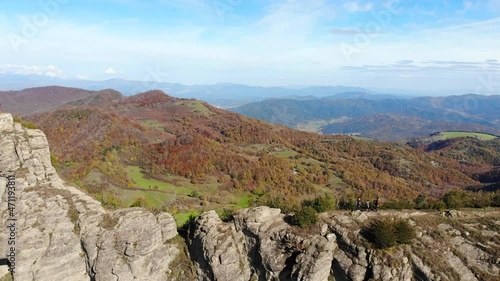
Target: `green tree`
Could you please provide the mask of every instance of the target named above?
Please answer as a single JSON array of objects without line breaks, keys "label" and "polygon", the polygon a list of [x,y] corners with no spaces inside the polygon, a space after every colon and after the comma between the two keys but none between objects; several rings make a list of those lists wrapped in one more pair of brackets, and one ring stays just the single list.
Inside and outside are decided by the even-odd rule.
[{"label": "green tree", "polygon": [[117,209],[121,207],[122,207],[122,201],[112,193],[107,191],[102,192],[95,195],[97,200],[99,200],[103,206],[103,207],[111,209]]},{"label": "green tree", "polygon": [[471,199],[469,195],[466,192],[458,190],[454,190],[445,194],[442,199],[445,204],[446,204],[447,208],[461,208],[470,206]]},{"label": "green tree", "polygon": [[292,219],[292,223],[301,227],[306,227],[317,222],[317,213],[315,209],[309,206],[303,206],[299,211],[295,213],[294,217]]},{"label": "green tree", "polygon": [[320,195],[316,197],[312,200],[305,200],[302,202],[302,206],[308,206],[313,208],[318,212],[324,212],[336,209],[336,203],[335,198],[328,194],[323,194],[325,195]]},{"label": "green tree", "polygon": [[414,201],[417,209],[419,209],[423,208],[424,205],[427,199],[426,195],[424,194],[419,194],[415,199]]}]

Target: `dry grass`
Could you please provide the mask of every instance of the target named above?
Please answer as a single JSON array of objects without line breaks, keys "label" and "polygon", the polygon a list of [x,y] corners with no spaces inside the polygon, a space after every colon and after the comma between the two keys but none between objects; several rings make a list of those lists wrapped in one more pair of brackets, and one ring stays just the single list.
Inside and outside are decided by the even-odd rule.
[{"label": "dry grass", "polygon": [[429,250],[429,248],[425,246],[414,246],[412,249],[415,255],[416,255],[421,259],[423,263],[431,268],[433,274],[442,276],[447,277],[448,280],[460,280],[461,278],[460,274],[455,271],[450,265],[443,257],[442,251],[434,248],[434,250]]}]

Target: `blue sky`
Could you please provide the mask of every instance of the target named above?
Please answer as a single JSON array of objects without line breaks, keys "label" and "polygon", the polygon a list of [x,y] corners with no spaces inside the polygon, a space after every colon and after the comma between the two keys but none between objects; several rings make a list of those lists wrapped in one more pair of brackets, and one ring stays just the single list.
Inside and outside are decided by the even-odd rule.
[{"label": "blue sky", "polygon": [[430,1],[307,0],[153,0],[149,1],[129,0],[19,0],[0,2],[0,73],[35,74],[74,79],[102,80],[116,78],[190,84],[235,83],[270,86],[323,85],[344,85],[386,89],[399,89],[436,92],[453,90],[483,93],[499,92],[500,82],[500,0]]}]

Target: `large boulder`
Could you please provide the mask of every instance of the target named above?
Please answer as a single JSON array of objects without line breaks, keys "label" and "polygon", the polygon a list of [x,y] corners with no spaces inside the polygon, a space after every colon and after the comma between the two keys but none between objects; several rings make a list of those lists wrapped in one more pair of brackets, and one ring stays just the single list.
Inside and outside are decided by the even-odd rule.
[{"label": "large boulder", "polygon": [[237,211],[234,215],[234,220],[230,222],[223,222],[214,211],[203,213],[194,223],[190,236],[190,249],[198,271],[198,280],[223,280],[313,280],[324,281],[328,280],[334,251],[336,247],[335,237],[332,233],[325,236],[295,233],[296,228],[292,227],[285,222],[280,210],[266,207],[257,207]]}]

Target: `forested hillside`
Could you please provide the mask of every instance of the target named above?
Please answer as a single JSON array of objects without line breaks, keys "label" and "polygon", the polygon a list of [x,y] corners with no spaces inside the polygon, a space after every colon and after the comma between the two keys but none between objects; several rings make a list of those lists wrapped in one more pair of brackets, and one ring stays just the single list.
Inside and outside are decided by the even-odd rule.
[{"label": "forested hillside", "polygon": [[498,113],[500,109],[500,96],[463,95],[436,98],[424,97],[409,99],[385,98],[387,99],[371,100],[363,97],[357,98],[340,98],[336,97],[319,99],[300,100],[294,99],[273,99],[247,104],[233,110],[249,117],[257,118],[272,123],[285,125],[292,128],[306,129],[327,134],[358,134],[365,137],[375,138],[381,140],[400,140],[415,137],[425,136],[438,131],[463,131],[482,132],[500,135],[500,121]]},{"label": "forested hillside", "polygon": [[219,207],[233,204],[244,206],[260,200],[278,197],[293,202],[325,192],[351,198],[362,194],[368,197],[380,196],[387,200],[406,198],[411,201],[420,194],[436,197],[451,189],[480,185],[481,178],[475,173],[488,171],[498,164],[499,149],[496,140],[488,142],[466,142],[467,151],[481,149],[481,157],[467,152],[466,162],[456,153],[462,153],[461,140],[456,140],[457,145],[438,150],[415,145],[415,148],[399,143],[365,141],[343,136],[327,136],[293,130],[282,126],[273,125],[213,107],[201,101],[173,98],[160,91],[153,91],[130,97],[124,97],[110,90],[86,96],[49,111],[25,116],[27,120],[44,130],[52,147],[53,162],[63,176],[107,202],[110,206],[131,204],[142,196],[152,204],[160,207],[173,198],[193,207],[199,203],[205,206]]}]

